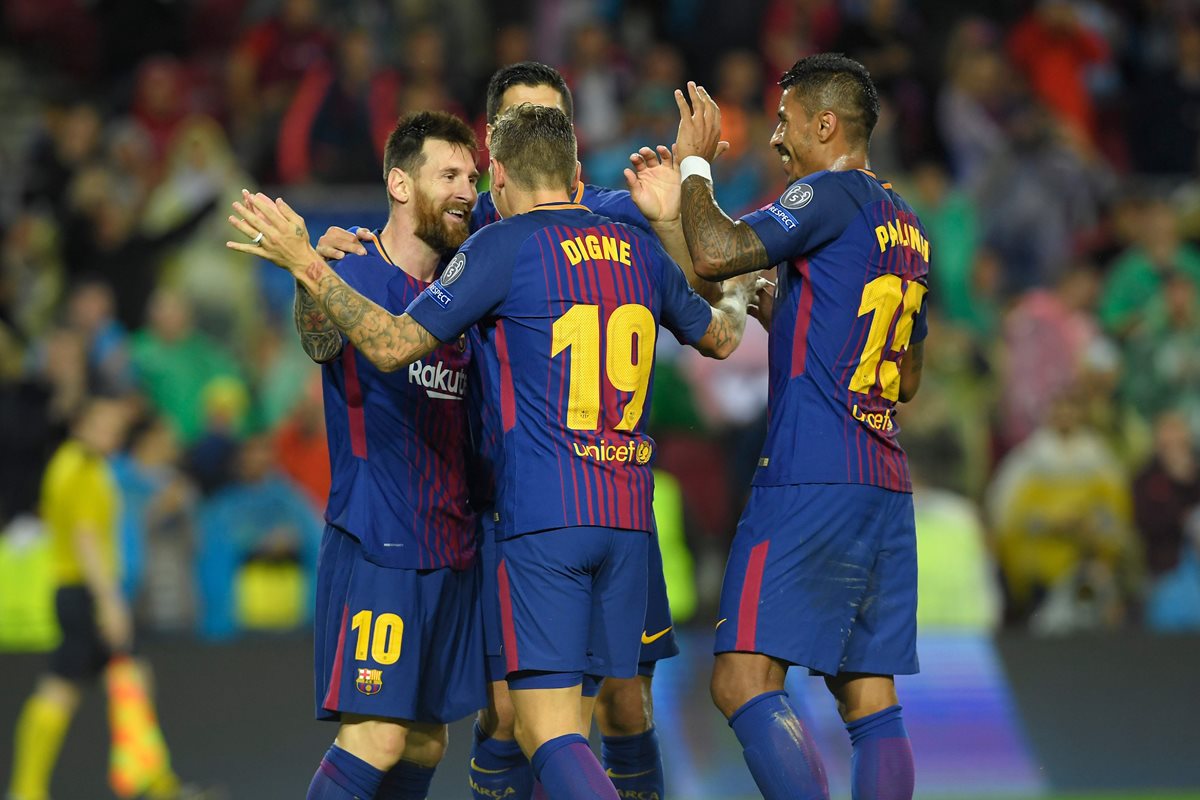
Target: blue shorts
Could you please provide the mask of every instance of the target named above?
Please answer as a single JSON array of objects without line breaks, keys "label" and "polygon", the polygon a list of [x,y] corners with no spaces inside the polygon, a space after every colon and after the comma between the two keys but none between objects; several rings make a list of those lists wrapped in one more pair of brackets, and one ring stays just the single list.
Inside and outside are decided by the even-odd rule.
[{"label": "blue shorts", "polygon": [[653,676],[656,662],[678,655],[679,650],[674,631],[663,568],[663,561],[656,528],[651,532],[647,561],[647,603],[645,621],[642,633],[638,673],[644,676]]},{"label": "blue shorts", "polygon": [[458,571],[448,568],[428,570],[385,568],[367,560],[357,539],[335,527],[326,526],[318,563],[315,651],[316,714],[319,719],[338,720],[343,712],[372,717],[435,723],[453,722],[487,705],[482,628],[478,612],[479,569]]},{"label": "blue shorts", "polygon": [[[647,561],[647,604],[638,669],[638,675],[653,677],[656,662],[679,654],[669,603],[657,533],[656,529],[651,532]],[[503,654],[503,638],[497,580],[498,557],[492,517],[489,513],[480,515],[481,535],[480,557],[483,567],[482,603],[487,657],[488,681],[503,681],[508,671]]]},{"label": "blue shorts", "polygon": [[646,562],[649,536],[644,532],[595,527],[571,527],[518,536],[499,543],[497,582],[506,673],[523,672],[570,673],[629,678],[637,673],[646,603]]},{"label": "blue shorts", "polygon": [[917,564],[912,495],[858,484],[800,484],[774,487],[754,487],[734,538],[723,582],[714,652],[759,652],[828,676],[848,672],[887,675],[918,673],[916,645]]}]

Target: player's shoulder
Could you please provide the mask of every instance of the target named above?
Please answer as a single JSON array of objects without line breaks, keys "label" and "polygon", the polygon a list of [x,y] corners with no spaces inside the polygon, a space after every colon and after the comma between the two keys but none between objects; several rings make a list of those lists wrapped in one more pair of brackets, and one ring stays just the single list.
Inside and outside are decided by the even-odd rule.
[{"label": "player's shoulder", "polygon": [[[354,253],[347,253],[340,259],[328,263],[338,276],[344,276],[348,273],[361,273],[368,270],[390,266],[390,260],[378,238],[377,233],[372,231],[370,240],[361,242],[367,253],[361,255]],[[351,226],[348,230],[352,233],[357,233],[363,226]]]},{"label": "player's shoulder", "polygon": [[624,189],[615,189],[585,184],[578,202],[602,216],[649,231],[651,225],[633,201],[630,192]]}]

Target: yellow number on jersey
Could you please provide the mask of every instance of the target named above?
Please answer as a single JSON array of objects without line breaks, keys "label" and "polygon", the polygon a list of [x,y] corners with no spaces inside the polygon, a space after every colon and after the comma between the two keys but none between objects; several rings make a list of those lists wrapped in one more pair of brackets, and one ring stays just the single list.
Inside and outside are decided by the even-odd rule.
[{"label": "yellow number on jersey", "polygon": [[385,665],[394,664],[400,657],[404,624],[402,619],[394,613],[380,613],[372,626],[373,611],[363,610],[353,615],[351,628],[357,633],[355,652],[355,659],[359,661],[367,660],[369,650],[371,658],[377,663]]},{"label": "yellow number on jersey", "polygon": [[[911,280],[906,288],[901,276],[886,273],[868,283],[863,290],[858,316],[872,314],[871,324],[859,364],[852,377],[849,388],[852,392],[866,393],[876,386],[882,387],[882,396],[895,402],[899,397],[899,364],[895,361],[883,359],[884,352],[907,349],[912,333],[915,316],[927,291],[926,286]],[[903,309],[890,342],[887,340],[892,321],[901,305]]]},{"label": "yellow number on jersey", "polygon": [[[625,304],[617,308],[609,318],[606,334],[607,353],[606,370],[609,383],[619,391],[630,392],[634,395],[624,409],[615,430],[628,431],[635,429],[643,414],[655,349],[657,326],[650,310],[641,304]],[[567,424],[570,429],[594,431],[601,428],[599,306],[580,304],[574,306],[554,322],[551,357],[555,357],[569,349],[571,354],[569,383]]]}]

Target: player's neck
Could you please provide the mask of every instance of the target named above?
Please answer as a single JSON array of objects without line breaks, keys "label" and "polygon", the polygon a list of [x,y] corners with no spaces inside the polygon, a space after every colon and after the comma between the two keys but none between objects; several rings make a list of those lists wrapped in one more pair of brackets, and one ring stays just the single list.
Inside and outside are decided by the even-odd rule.
[{"label": "player's neck", "polygon": [[570,195],[566,190],[545,189],[536,189],[525,191],[509,188],[505,195],[510,216],[525,213],[540,205],[559,203],[571,203],[572,199]]},{"label": "player's neck", "polygon": [[392,216],[379,235],[379,239],[386,252],[387,257],[400,269],[420,281],[432,282],[441,259],[440,254],[417,236],[410,223],[405,220]]},{"label": "player's neck", "polygon": [[870,170],[869,159],[865,152],[844,151],[833,155],[822,169],[832,172],[856,170]]}]

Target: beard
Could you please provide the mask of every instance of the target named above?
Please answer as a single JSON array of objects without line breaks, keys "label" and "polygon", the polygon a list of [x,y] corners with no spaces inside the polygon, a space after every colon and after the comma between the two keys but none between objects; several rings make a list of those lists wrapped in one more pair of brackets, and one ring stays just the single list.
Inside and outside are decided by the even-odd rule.
[{"label": "beard", "polygon": [[[437,206],[431,196],[417,188],[415,208],[415,235],[435,251],[443,255],[449,255],[456,251],[469,236],[469,220],[470,208],[460,203],[450,202]],[[464,212],[463,222],[459,223],[452,222],[444,213],[452,210],[460,210]]]}]

